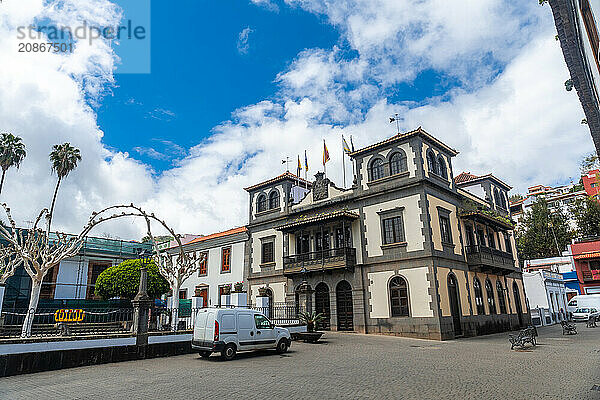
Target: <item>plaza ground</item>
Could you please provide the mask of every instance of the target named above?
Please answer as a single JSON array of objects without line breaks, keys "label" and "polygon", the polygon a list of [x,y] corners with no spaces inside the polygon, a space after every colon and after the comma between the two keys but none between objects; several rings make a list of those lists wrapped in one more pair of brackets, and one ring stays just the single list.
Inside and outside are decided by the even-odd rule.
[{"label": "plaza ground", "polygon": [[560,326],[539,328],[538,347],[511,352],[506,333],[441,342],[374,335],[326,333],[321,344],[293,343],[289,353],[282,355],[269,352],[239,354],[237,360],[226,362],[215,356],[206,361],[195,354],[174,357],[127,362],[0,378],[0,399],[204,399],[213,398],[236,399],[330,399],[334,398],[429,399],[600,399],[600,328],[586,328],[584,324],[578,324],[579,335],[563,336]]}]

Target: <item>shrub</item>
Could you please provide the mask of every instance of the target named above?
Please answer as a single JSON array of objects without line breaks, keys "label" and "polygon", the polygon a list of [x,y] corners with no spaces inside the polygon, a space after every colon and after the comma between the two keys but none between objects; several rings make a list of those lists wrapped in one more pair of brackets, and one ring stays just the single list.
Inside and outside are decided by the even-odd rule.
[{"label": "shrub", "polygon": [[[95,288],[95,294],[106,300],[111,298],[118,297],[133,299],[138,292],[140,276],[140,271],[141,263],[138,258],[133,260],[127,260],[117,265],[110,267],[101,273],[98,277]],[[169,291],[170,286],[166,279],[159,273],[157,265],[153,262],[147,266],[148,274],[147,291],[150,298],[158,298]]]}]

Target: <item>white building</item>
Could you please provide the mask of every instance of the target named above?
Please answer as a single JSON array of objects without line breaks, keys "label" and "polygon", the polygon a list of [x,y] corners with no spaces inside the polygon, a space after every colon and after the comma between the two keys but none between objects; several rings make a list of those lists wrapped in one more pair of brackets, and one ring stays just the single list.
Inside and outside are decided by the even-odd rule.
[{"label": "white building", "polygon": [[[179,299],[191,299],[197,291],[197,296],[202,298],[203,306],[211,306],[220,305],[221,295],[226,287],[232,289],[234,284],[244,280],[244,268],[246,256],[246,245],[248,236],[246,227],[239,227],[226,231],[199,237],[183,245],[185,253],[195,252],[199,258],[203,252],[206,257],[200,266],[198,272],[186,280],[180,289],[179,294]],[[178,249],[172,248],[169,252],[176,253]]]},{"label": "white building", "polygon": [[527,298],[531,312],[532,321],[534,325],[551,325],[565,319],[567,310],[566,306],[567,302],[565,285],[562,276],[558,273],[541,270],[533,272],[523,272],[523,281]]}]

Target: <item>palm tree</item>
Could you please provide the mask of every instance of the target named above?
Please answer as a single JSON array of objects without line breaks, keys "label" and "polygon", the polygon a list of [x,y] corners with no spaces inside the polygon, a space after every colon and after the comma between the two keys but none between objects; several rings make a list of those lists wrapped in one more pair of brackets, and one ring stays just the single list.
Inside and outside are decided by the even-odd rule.
[{"label": "palm tree", "polygon": [[0,167],[2,170],[2,174],[0,182],[0,192],[1,194],[6,172],[9,168],[14,166],[18,169],[26,155],[25,146],[20,137],[12,135],[11,133],[2,133],[0,136]]},{"label": "palm tree", "polygon": [[52,171],[56,173],[58,177],[58,179],[54,193],[50,211],[48,215],[48,232],[49,234],[51,221],[53,216],[53,212],[58,191],[61,181],[72,171],[76,168],[77,164],[81,159],[80,150],[72,146],[69,142],[58,145],[54,145],[49,157],[52,164]]}]

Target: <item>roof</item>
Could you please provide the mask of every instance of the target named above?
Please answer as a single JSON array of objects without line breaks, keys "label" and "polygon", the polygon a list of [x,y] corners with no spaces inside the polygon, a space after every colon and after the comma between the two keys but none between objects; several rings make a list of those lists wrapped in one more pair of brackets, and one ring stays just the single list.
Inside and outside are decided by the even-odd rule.
[{"label": "roof", "polygon": [[295,182],[299,182],[308,186],[312,186],[311,182],[299,177],[296,175],[288,171],[276,177],[262,182],[248,187],[244,188],[244,190],[249,191],[278,182],[287,180]]},{"label": "roof", "polygon": [[493,180],[508,190],[512,189],[512,187],[490,173],[488,174],[479,176],[471,174],[470,172],[463,172],[455,177],[454,180],[456,184],[463,184],[468,182],[472,182],[487,179]]},{"label": "roof", "polygon": [[454,156],[458,154],[458,151],[448,146],[431,135],[424,130],[420,126],[416,129],[405,133],[399,133],[396,135],[383,141],[374,144],[355,151],[348,154],[353,157],[375,149],[382,146],[406,139],[413,136],[420,135],[425,137],[444,149],[450,153]]},{"label": "roof", "polygon": [[246,232],[247,232],[247,228],[244,226],[240,227],[239,227],[220,232],[196,238],[189,242],[185,243],[185,245],[190,245],[196,243],[204,242],[204,241],[216,238],[228,236],[239,233]]},{"label": "roof", "polygon": [[336,210],[334,211],[327,211],[318,213],[308,214],[304,214],[290,220],[285,224],[276,228],[279,229],[286,229],[303,225],[305,225],[320,221],[322,221],[339,218],[346,218],[355,219],[359,218],[359,215],[353,212],[346,210]]},{"label": "roof", "polygon": [[600,258],[600,251],[596,251],[594,252],[590,252],[577,255],[573,256],[575,257],[573,258],[578,260],[581,259]]}]

